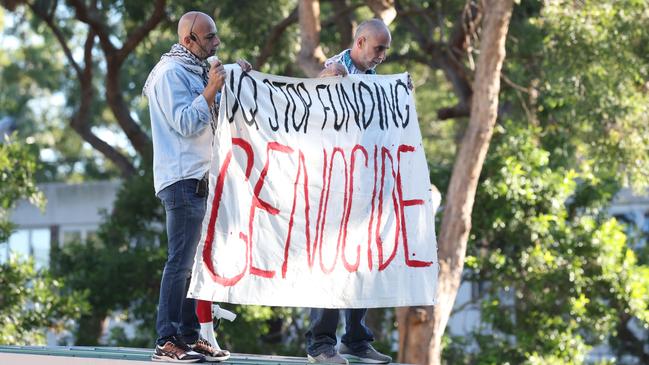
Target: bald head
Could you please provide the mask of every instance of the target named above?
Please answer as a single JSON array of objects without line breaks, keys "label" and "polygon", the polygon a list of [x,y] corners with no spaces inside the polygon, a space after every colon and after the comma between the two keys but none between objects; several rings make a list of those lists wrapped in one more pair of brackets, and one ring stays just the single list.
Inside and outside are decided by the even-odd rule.
[{"label": "bald head", "polygon": [[200,59],[205,59],[215,53],[220,41],[216,34],[217,30],[214,20],[208,15],[204,13],[196,11],[192,11],[183,15],[178,22],[178,35],[179,43],[184,46]]},{"label": "bald head", "polygon": [[376,18],[369,20],[363,22],[358,26],[354,36],[354,40],[356,40],[360,37],[377,36],[384,36],[391,37],[390,32],[388,28],[382,20]]},{"label": "bald head", "polygon": [[391,35],[387,26],[379,19],[371,19],[360,24],[357,29],[354,38],[354,42],[351,51],[351,56],[352,60],[358,69],[364,72],[373,69],[385,59],[387,52],[391,44]]},{"label": "bald head", "polygon": [[194,32],[196,28],[200,28],[210,24],[210,23],[215,26],[213,19],[208,15],[204,13],[196,11],[192,11],[183,15],[180,19],[178,23],[178,34],[179,40],[181,43],[184,36],[189,36],[191,32]]}]

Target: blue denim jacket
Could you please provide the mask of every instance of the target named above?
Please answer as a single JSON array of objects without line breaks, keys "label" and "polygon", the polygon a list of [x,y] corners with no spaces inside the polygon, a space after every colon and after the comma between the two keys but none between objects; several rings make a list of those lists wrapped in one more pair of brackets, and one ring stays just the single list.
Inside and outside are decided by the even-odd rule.
[{"label": "blue denim jacket", "polygon": [[187,70],[178,62],[168,61],[163,64],[159,64],[155,69],[156,74],[146,95],[149,100],[150,117],[152,126],[152,135],[154,155],[153,161],[154,185],[156,194],[166,187],[180,180],[196,178],[200,179],[208,170],[211,157],[213,133],[210,123],[210,113],[208,105],[203,95],[204,86],[201,76]]}]

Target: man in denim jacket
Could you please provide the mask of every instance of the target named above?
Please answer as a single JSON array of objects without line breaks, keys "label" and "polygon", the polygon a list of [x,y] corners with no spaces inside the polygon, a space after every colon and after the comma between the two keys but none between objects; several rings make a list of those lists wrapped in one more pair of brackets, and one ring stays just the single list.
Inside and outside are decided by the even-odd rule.
[{"label": "man in denim jacket", "polygon": [[[206,60],[215,53],[220,43],[214,20],[206,14],[199,12],[189,12],[182,16],[178,25],[179,43],[173,45],[170,51],[164,55],[148,76],[142,93],[148,97],[151,121],[154,156],[153,161],[155,193],[165,206],[168,241],[168,256],[162,277],[156,327],[158,338],[152,359],[156,361],[193,362],[222,360],[229,357],[229,353],[214,347],[207,341],[199,336],[199,325],[196,313],[196,301],[186,297],[193,261],[200,236],[201,225],[206,210],[208,173],[214,133],[217,121],[219,92],[225,81],[226,74],[223,65],[217,60],[208,67]],[[250,65],[241,59],[238,64],[246,71],[250,70]]]}]

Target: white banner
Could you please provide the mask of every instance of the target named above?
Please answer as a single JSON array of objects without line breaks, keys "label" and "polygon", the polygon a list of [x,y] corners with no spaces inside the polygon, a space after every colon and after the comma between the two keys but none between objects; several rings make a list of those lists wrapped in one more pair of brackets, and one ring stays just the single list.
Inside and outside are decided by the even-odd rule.
[{"label": "white banner", "polygon": [[220,102],[219,125],[216,133],[210,175],[210,192],[188,296],[218,302],[280,306],[340,308],[367,308],[434,304],[438,270],[433,195],[412,93],[407,87],[407,74],[378,76],[356,75],[318,79],[289,78],[255,72],[243,73],[237,65],[226,67],[228,76]]}]

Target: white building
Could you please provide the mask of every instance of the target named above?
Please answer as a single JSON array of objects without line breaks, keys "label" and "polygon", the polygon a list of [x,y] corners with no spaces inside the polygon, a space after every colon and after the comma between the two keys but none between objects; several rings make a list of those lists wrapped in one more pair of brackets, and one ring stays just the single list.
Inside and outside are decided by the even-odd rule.
[{"label": "white building", "polygon": [[94,234],[102,221],[102,212],[110,212],[120,184],[120,181],[98,181],[79,184],[51,183],[39,185],[39,189],[44,193],[47,203],[44,211],[24,200],[19,201],[16,207],[10,214],[10,221],[17,225],[16,231],[11,235],[8,244],[0,244],[0,263],[7,262],[10,252],[33,256],[38,267],[48,266],[52,247],[74,241],[84,240]]}]

